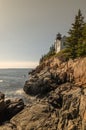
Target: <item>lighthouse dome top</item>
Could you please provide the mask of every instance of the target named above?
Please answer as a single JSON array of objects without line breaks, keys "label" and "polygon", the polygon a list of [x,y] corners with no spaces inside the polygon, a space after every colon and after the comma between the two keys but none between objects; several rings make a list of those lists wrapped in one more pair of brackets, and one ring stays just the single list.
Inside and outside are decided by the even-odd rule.
[{"label": "lighthouse dome top", "polygon": [[62,36],[59,32],[56,36],[56,40],[61,40],[62,38]]}]

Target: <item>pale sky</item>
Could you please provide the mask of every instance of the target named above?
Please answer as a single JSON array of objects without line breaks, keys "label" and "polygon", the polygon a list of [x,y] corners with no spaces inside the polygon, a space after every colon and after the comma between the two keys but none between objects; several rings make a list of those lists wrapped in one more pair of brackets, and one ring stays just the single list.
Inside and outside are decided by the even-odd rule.
[{"label": "pale sky", "polygon": [[66,35],[71,25],[74,21],[75,14],[77,14],[79,8],[82,12],[86,19],[86,0],[0,0],[0,68],[14,68],[35,67],[38,63],[41,56],[47,52],[48,52],[49,48],[54,42],[57,33],[59,32],[63,35]]}]

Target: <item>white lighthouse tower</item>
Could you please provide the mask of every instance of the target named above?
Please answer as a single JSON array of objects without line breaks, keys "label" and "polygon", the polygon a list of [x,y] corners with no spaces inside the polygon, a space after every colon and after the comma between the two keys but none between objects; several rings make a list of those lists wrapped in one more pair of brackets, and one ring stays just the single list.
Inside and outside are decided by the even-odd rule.
[{"label": "white lighthouse tower", "polygon": [[56,54],[57,53],[63,49],[65,48],[64,42],[65,40],[65,36],[62,38],[61,34],[59,32],[56,36],[55,43],[54,42],[55,50]]}]

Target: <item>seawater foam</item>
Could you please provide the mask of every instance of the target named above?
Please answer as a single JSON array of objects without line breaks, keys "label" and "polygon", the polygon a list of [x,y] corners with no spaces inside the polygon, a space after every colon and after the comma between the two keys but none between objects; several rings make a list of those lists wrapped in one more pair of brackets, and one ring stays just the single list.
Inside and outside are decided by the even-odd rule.
[{"label": "seawater foam", "polygon": [[4,82],[2,81],[4,80],[0,80],[0,83]]},{"label": "seawater foam", "polygon": [[15,93],[21,95],[24,93],[23,90],[24,89],[19,89],[18,91],[17,89]]}]

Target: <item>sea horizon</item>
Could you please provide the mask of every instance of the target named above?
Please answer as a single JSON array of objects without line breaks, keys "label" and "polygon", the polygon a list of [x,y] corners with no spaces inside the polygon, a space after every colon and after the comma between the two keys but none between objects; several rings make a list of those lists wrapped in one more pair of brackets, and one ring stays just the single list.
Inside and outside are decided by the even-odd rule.
[{"label": "sea horizon", "polygon": [[35,66],[34,68],[32,67],[33,68],[29,67],[20,68],[22,67],[18,68],[0,68],[0,70],[3,69],[35,69]]}]

